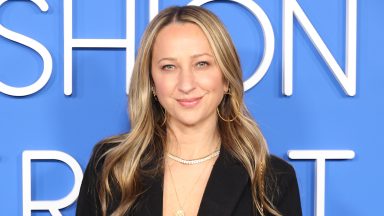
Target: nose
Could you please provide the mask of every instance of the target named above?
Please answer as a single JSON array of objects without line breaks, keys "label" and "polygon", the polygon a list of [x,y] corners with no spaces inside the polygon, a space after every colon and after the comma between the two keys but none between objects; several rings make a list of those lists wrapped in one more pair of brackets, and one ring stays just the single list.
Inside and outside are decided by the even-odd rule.
[{"label": "nose", "polygon": [[195,76],[191,68],[186,68],[180,71],[178,82],[178,90],[185,94],[187,94],[193,91],[196,87],[196,83]]}]

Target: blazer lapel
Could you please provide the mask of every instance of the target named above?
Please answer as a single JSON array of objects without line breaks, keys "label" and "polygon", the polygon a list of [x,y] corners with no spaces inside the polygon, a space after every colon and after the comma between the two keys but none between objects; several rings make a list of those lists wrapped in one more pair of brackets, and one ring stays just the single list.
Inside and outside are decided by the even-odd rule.
[{"label": "blazer lapel", "polygon": [[[160,175],[155,177],[151,186],[145,193],[146,200],[144,201],[144,205],[138,213],[137,211],[137,215],[154,216],[161,216],[163,211],[163,177],[164,176]],[[143,210],[143,212],[140,211]]]},{"label": "blazer lapel", "polygon": [[249,181],[249,177],[244,167],[236,160],[230,156],[228,152],[221,148],[221,153],[214,166],[212,170],[211,175],[209,179],[201,202],[199,210],[198,215],[210,216],[221,215],[219,216],[231,215],[237,204],[241,196]]}]

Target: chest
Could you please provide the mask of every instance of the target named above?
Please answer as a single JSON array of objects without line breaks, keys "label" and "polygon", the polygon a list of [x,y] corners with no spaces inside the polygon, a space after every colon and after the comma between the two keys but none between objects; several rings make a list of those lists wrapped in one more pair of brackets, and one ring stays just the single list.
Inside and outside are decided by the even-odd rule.
[{"label": "chest", "polygon": [[[212,185],[213,180],[209,179],[202,195],[196,197],[188,196],[188,200],[199,199],[201,200],[194,202],[199,204],[195,205],[194,212],[186,212],[185,215],[214,216],[255,216],[254,215],[250,186],[240,187],[243,182],[238,182],[232,186],[218,185]],[[141,199],[140,205],[136,208],[134,212],[127,215],[144,216],[173,216],[177,212],[166,209],[170,201],[171,202],[176,202],[176,201],[166,197],[167,189],[163,190],[163,184],[159,181],[154,184],[148,191],[143,194],[143,199]],[[222,180],[225,184],[226,180]]]},{"label": "chest", "polygon": [[[219,157],[211,170],[208,170],[205,179],[196,184],[194,195],[191,192],[184,192],[187,201],[194,203],[191,213],[186,215],[219,216],[249,216],[253,215],[252,198],[251,194],[249,177],[246,171],[240,164],[232,162],[228,163],[224,161],[223,157]],[[164,174],[153,179],[149,183],[148,188],[139,200],[139,205],[131,215],[140,216],[148,216],[175,215],[175,208],[171,211],[165,210],[176,202],[173,190],[171,185],[171,181],[164,168]],[[184,175],[179,175],[179,181],[193,181]],[[192,189],[183,189],[187,191]],[[183,187],[179,185],[178,187]]]},{"label": "chest", "polygon": [[200,205],[211,173],[213,164],[208,164],[198,167],[168,167],[168,169],[165,169],[164,175],[163,190],[163,215],[197,215],[199,210]]}]

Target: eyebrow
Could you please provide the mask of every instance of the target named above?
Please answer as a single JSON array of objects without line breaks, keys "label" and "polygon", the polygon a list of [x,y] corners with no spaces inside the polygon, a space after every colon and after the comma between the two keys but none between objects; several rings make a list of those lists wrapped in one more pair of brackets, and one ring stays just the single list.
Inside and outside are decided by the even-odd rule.
[{"label": "eyebrow", "polygon": [[202,54],[198,54],[192,55],[192,58],[196,58],[201,56],[208,55],[208,56],[213,57],[211,54],[207,53],[200,53]]},{"label": "eyebrow", "polygon": [[165,60],[176,61],[176,58],[168,57],[164,57],[166,58],[162,58],[157,61],[157,63],[161,63],[160,62]]},{"label": "eyebrow", "polygon": [[[207,55],[208,56],[212,57],[213,59],[213,56],[211,54],[207,53],[203,53],[199,54],[196,54],[191,56],[192,58],[196,58]],[[162,58],[157,61],[159,63],[164,60],[175,61],[176,61],[176,58],[170,57],[164,57],[166,58]]]}]

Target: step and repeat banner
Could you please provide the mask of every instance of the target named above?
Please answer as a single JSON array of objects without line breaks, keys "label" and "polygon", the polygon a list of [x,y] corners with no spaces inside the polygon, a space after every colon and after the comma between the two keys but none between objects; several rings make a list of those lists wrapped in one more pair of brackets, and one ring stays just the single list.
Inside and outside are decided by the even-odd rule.
[{"label": "step and repeat banner", "polygon": [[220,17],[228,29],[239,52],[244,73],[245,98],[248,108],[261,127],[267,139],[271,153],[283,158],[294,166],[297,173],[304,216],[355,216],[380,215],[384,191],[383,146],[384,120],[384,57],[382,53],[384,49],[384,2],[380,0],[224,0],[220,1],[198,0],[76,0],[0,0],[0,215],[74,215],[77,197],[83,173],[94,145],[103,138],[129,131],[129,122],[127,108],[127,92],[132,68],[140,38],[150,19],[162,9],[174,5],[199,5],[212,11]]}]

